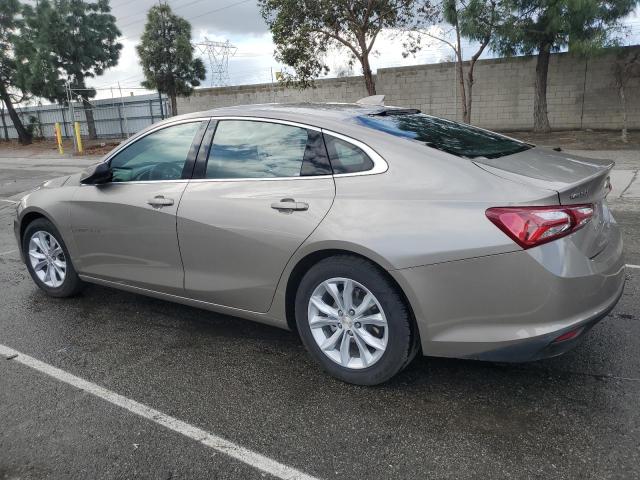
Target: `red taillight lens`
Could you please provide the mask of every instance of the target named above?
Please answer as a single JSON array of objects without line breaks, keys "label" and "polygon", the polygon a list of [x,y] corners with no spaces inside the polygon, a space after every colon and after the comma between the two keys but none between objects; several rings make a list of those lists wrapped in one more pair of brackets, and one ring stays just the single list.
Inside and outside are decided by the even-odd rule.
[{"label": "red taillight lens", "polygon": [[593,215],[593,204],[565,207],[558,206],[542,207],[501,207],[491,208],[486,211],[486,216],[499,228],[524,249],[531,248],[567,235],[574,232],[590,221]]}]

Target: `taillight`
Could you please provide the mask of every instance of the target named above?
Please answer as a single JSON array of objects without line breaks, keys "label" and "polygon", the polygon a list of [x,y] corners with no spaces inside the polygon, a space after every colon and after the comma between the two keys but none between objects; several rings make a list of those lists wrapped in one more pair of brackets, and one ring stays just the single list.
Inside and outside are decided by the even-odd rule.
[{"label": "taillight", "polygon": [[566,207],[556,206],[533,207],[529,206],[515,207],[499,207],[486,209],[486,216],[499,228],[524,249],[531,248],[571,234],[589,222],[593,215],[593,204],[585,204]]}]

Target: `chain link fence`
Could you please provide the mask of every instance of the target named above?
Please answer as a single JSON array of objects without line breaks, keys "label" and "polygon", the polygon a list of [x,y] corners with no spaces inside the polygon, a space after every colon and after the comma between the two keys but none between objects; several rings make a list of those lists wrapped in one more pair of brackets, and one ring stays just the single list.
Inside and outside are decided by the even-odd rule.
[{"label": "chain link fence", "polygon": [[[80,123],[81,133],[84,138],[111,139],[125,138],[166,117],[171,113],[167,96],[149,95],[134,96],[95,100],[88,102],[73,102],[69,105],[47,105],[24,107],[17,107],[16,110],[25,127],[32,132],[34,138],[55,138],[55,123],[60,123],[62,136],[66,138],[73,138],[74,121]],[[7,111],[3,109],[0,113],[0,137],[6,140],[19,138]]]}]

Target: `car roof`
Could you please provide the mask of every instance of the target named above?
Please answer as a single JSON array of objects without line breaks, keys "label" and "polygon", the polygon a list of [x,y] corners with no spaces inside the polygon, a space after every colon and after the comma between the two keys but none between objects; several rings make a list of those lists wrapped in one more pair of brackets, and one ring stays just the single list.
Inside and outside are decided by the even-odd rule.
[{"label": "car roof", "polygon": [[379,113],[383,111],[398,108],[394,107],[363,105],[348,103],[272,103],[270,104],[255,104],[224,107],[183,115],[179,117],[172,117],[172,120],[205,116],[210,117],[229,116],[269,118],[300,123],[321,128],[340,130],[347,123],[351,123],[357,116]]}]

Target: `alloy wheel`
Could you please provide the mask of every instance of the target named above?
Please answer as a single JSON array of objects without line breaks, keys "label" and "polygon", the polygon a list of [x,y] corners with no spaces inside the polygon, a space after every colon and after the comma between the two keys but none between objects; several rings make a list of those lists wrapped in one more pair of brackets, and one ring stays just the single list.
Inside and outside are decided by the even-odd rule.
[{"label": "alloy wheel", "polygon": [[55,237],[50,233],[46,231],[37,231],[31,237],[29,241],[28,253],[31,266],[39,280],[45,285],[52,288],[60,287],[64,282],[67,270],[67,262],[62,247]]},{"label": "alloy wheel", "polygon": [[330,278],[317,286],[310,298],[308,306],[308,319],[313,337],[322,352],[334,362],[346,368],[355,369],[367,368],[376,363],[386,351],[388,338],[388,326],[385,314],[377,298],[363,285],[349,278]]}]

